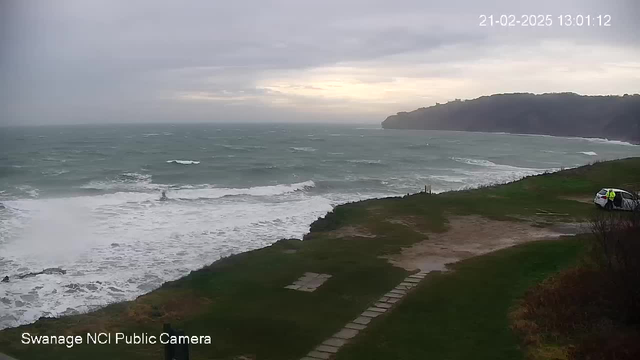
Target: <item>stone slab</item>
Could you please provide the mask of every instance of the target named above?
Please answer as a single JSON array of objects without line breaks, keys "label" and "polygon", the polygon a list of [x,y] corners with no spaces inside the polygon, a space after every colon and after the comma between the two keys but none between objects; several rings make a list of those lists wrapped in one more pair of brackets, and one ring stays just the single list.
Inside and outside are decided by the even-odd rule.
[{"label": "stone slab", "polygon": [[326,280],[327,279],[321,278],[317,278],[310,281],[305,285],[308,287],[312,287],[316,288],[322,285]]},{"label": "stone slab", "polygon": [[382,313],[370,311],[365,311],[360,315],[364,317],[374,318],[380,315]]},{"label": "stone slab", "polygon": [[370,323],[372,318],[368,317],[361,316],[351,322],[358,324],[365,325],[366,325]]},{"label": "stone slab", "polygon": [[404,290],[400,290],[395,288],[391,290],[390,293],[393,293],[402,295],[406,295],[406,291]]},{"label": "stone slab", "polygon": [[[401,294],[393,293],[389,293],[384,296],[386,296],[390,298],[401,298],[404,296]],[[388,300],[389,303],[390,301],[392,299]]]},{"label": "stone slab", "polygon": [[336,338],[348,340],[356,336],[359,332],[359,330],[353,329],[343,328],[337,333],[332,336]]},{"label": "stone slab", "polygon": [[412,287],[416,285],[417,284],[413,283],[402,282],[402,283],[398,285],[400,286],[405,286]]},{"label": "stone slab", "polygon": [[296,290],[298,290],[300,287],[300,285],[289,285],[284,287],[287,289]]},{"label": "stone slab", "polygon": [[364,330],[366,327],[365,325],[352,323],[349,323],[345,325],[345,328],[350,329],[360,330]]},{"label": "stone slab", "polygon": [[374,307],[370,307],[366,310],[376,312],[383,313],[387,311],[387,308]]},{"label": "stone slab", "polygon": [[307,355],[310,357],[316,359],[328,359],[332,356],[331,355],[330,353],[316,351],[312,351]]},{"label": "stone slab", "polygon": [[387,302],[393,304],[397,303],[400,299],[401,298],[394,298],[396,299],[391,299]]},{"label": "stone slab", "polygon": [[316,349],[317,351],[322,352],[326,352],[334,354],[338,352],[339,348],[334,346],[326,345],[322,344],[324,345],[319,345]]},{"label": "stone slab", "polygon": [[346,344],[347,342],[346,340],[337,338],[329,338],[322,343],[323,345],[327,345],[332,346],[337,348],[342,346]]},{"label": "stone slab", "polygon": [[359,330],[346,328],[343,328],[337,333],[333,335],[334,338],[345,339],[343,340],[348,340],[356,336],[359,332]]},{"label": "stone slab", "polygon": [[403,281],[411,283],[418,283],[422,280],[421,279],[415,278],[407,278]]},{"label": "stone slab", "polygon": [[379,302],[387,302],[389,298],[387,297],[381,297],[379,300]]},{"label": "stone slab", "polygon": [[374,306],[380,308],[390,309],[392,306],[391,304],[387,303],[375,303]]}]

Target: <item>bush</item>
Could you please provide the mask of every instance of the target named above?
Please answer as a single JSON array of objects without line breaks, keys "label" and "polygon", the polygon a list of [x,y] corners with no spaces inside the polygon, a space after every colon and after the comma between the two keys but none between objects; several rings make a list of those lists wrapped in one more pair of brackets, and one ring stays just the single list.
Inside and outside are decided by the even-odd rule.
[{"label": "bush", "polygon": [[560,359],[583,360],[587,359],[618,360],[640,359],[640,213],[623,213],[601,212],[591,223],[593,245],[591,254],[580,266],[566,270],[547,279],[540,284],[528,290],[522,300],[511,314],[512,328],[522,337],[528,349],[528,359]]},{"label": "bush", "polygon": [[596,240],[596,252],[595,260],[600,265],[606,280],[610,283],[613,293],[611,298],[616,299],[624,322],[628,325],[640,325],[640,213],[634,212],[630,214],[624,213],[611,213],[601,214],[592,221],[592,232]]}]

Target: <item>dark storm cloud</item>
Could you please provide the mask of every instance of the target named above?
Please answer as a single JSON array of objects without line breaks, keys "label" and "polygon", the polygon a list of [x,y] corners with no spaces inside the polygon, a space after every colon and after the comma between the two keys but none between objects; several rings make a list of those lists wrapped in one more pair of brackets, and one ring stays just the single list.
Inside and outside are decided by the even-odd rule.
[{"label": "dark storm cloud", "polygon": [[[3,0],[1,4],[0,70],[2,109],[0,124],[126,121],[162,121],[255,120],[257,110],[271,120],[294,120],[312,104],[343,109],[338,95],[325,93],[338,76],[324,71],[320,81],[313,70],[345,65],[370,63],[370,71],[359,74],[351,83],[390,83],[395,71],[387,69],[396,64],[405,71],[415,66],[415,76],[474,76],[446,64],[486,58],[495,47],[538,45],[546,40],[565,40],[577,44],[638,49],[636,21],[640,13],[638,4],[634,0],[613,2],[587,1],[543,1],[518,3],[514,1],[400,1],[328,0],[320,2],[302,1],[213,1],[205,0],[171,1]],[[545,29],[484,29],[478,27],[478,14],[612,14],[614,26],[606,29],[564,29],[557,26]],[[354,105],[346,89],[342,93],[344,108]],[[324,90],[323,99],[317,99],[308,92]],[[375,66],[388,68],[377,74]],[[365,101],[362,94],[357,94],[356,101]],[[351,74],[340,71],[340,79]],[[424,64],[435,64],[424,70]]]}]

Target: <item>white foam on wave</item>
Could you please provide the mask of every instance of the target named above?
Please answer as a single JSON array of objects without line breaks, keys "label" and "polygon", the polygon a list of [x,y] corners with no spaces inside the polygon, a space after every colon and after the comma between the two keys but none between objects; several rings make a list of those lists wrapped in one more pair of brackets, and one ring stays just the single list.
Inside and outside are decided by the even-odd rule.
[{"label": "white foam on wave", "polygon": [[[146,202],[154,202],[159,199],[158,190],[172,189],[167,191],[167,196],[174,200],[196,200],[217,199],[229,196],[238,196],[242,195],[258,197],[268,197],[288,194],[316,187],[312,180],[298,183],[267,186],[260,186],[245,188],[231,188],[217,187],[210,185],[204,185],[173,187],[169,185],[155,184],[138,184],[141,191],[126,191],[90,196],[80,196],[65,198],[54,198],[42,199],[36,202],[25,199],[18,201],[9,201],[5,203],[17,209],[33,210],[41,203],[46,203],[52,206],[64,206],[65,204],[80,205],[85,204],[90,207],[111,206],[116,206]],[[108,182],[104,189],[111,189]]]},{"label": "white foam on wave", "polygon": [[[0,274],[8,276],[57,266],[68,271],[65,275],[41,275],[0,284],[4,293],[0,297],[0,329],[32,322],[42,316],[55,316],[87,311],[112,302],[129,300],[156,288],[166,281],[174,280],[222,257],[266,246],[281,238],[301,237],[307,231],[310,223],[332,209],[333,200],[297,190],[316,185],[310,181],[289,185],[264,186],[244,189],[182,189],[169,192],[170,201],[158,201],[158,194],[128,192],[102,195],[52,199],[27,199],[7,201],[11,222],[0,219],[0,253]],[[254,196],[237,199],[223,196],[230,194],[249,194]],[[179,199],[199,199],[194,201],[183,201]]]},{"label": "white foam on wave", "polygon": [[583,151],[579,152],[579,153],[590,156],[595,156],[599,155],[595,152],[591,151]]},{"label": "white foam on wave", "polygon": [[179,189],[168,192],[170,198],[186,200],[191,199],[214,199],[229,196],[237,196],[241,195],[256,196],[274,196],[292,193],[302,190],[315,187],[315,183],[312,181],[299,182],[301,183],[275,185],[271,186],[261,186],[246,188],[219,188],[206,185],[200,188],[196,187]]},{"label": "white foam on wave", "polygon": [[463,186],[445,188],[445,190],[454,190],[462,188],[475,187],[483,185],[496,184],[504,183],[517,180],[527,176],[536,175],[546,172],[553,172],[561,169],[555,168],[549,168],[543,169],[535,168],[519,167],[508,165],[497,164],[488,160],[482,159],[476,159],[452,157],[451,159],[457,162],[476,166],[476,168],[454,168],[445,170],[462,175],[455,182],[466,184]]},{"label": "white foam on wave", "polygon": [[457,162],[473,165],[489,167],[493,167],[498,166],[498,165],[490,161],[482,159],[476,159],[464,158],[452,157],[451,159]]},{"label": "white foam on wave", "polygon": [[317,149],[310,147],[290,147],[289,149],[294,152],[313,152],[317,151]]},{"label": "white foam on wave", "polygon": [[529,171],[544,171],[548,169],[540,169],[523,167],[519,167],[508,165],[497,164],[491,161],[483,159],[462,158],[456,157],[451,157],[451,159],[457,162],[466,164],[484,167],[494,168],[502,170]]},{"label": "white foam on wave", "polygon": [[23,192],[24,193],[33,198],[37,198],[39,195],[39,189],[33,187],[29,185],[19,185],[21,186],[16,186],[16,189]]},{"label": "white foam on wave", "polygon": [[604,138],[579,138],[579,139],[588,141],[592,142],[610,144],[614,145],[633,146],[640,146],[640,145],[618,140],[611,140]]},{"label": "white foam on wave", "polygon": [[172,163],[184,165],[195,165],[200,164],[200,161],[188,160],[168,160],[167,163]]},{"label": "white foam on wave", "polygon": [[132,172],[124,173],[114,179],[98,180],[94,180],[82,186],[80,188],[87,189],[113,191],[138,191],[151,190],[155,191],[160,190],[163,186],[156,184],[152,184],[152,176],[149,174],[143,174]]},{"label": "white foam on wave", "polygon": [[596,138],[580,137],[558,136],[542,134],[527,134],[513,133],[497,132],[492,133],[487,134],[511,135],[520,136],[537,137],[554,138],[574,140],[580,140],[593,142],[610,144],[614,145],[633,146],[640,146],[640,144],[635,144],[623,141],[617,140],[611,140],[604,138]]},{"label": "white foam on wave", "polygon": [[362,159],[358,159],[356,160],[348,160],[346,161],[350,163],[361,164],[367,164],[371,165],[378,164],[382,164],[382,161],[380,160],[372,160]]},{"label": "white foam on wave", "polygon": [[433,175],[429,176],[429,178],[430,179],[447,183],[453,183],[466,184],[468,181],[468,177],[459,175],[458,176],[452,175]]}]

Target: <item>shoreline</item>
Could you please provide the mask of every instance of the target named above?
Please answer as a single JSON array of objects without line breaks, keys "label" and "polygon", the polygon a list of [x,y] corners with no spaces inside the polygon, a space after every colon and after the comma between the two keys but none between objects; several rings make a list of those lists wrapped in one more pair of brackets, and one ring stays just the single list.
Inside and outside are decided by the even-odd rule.
[{"label": "shoreline", "polygon": [[380,130],[396,130],[429,131],[440,131],[460,133],[476,133],[494,135],[508,135],[519,136],[542,137],[548,137],[562,139],[574,139],[605,143],[627,146],[640,146],[640,140],[620,139],[612,139],[592,137],[557,135],[548,134],[528,133],[513,133],[501,131],[484,131],[462,130],[434,129],[412,128],[389,128],[381,127]]},{"label": "shoreline", "polygon": [[[198,268],[192,269],[185,273],[171,280],[167,280],[157,287],[152,290],[116,301],[103,303],[99,305],[87,305],[89,309],[81,310],[74,309],[74,313],[52,316],[42,316],[34,321],[21,323],[10,327],[0,328],[0,331],[17,328],[23,326],[28,326],[37,323],[40,318],[55,319],[70,316],[88,314],[99,310],[111,305],[134,301],[140,297],[147,295],[161,288],[166,284],[183,279],[191,273],[213,265],[216,262],[226,257],[223,256],[213,262],[205,264]],[[339,203],[332,205],[332,209],[328,211],[316,218],[307,225],[307,231],[300,236],[298,240],[302,241],[310,235],[312,225],[325,217],[333,211],[337,207],[365,201],[378,201],[388,199],[401,198],[406,195],[400,194],[389,194],[388,196],[378,197],[374,195],[371,197],[363,197],[361,195],[359,200],[353,200]],[[488,186],[497,186],[507,184],[514,181],[499,183],[481,184],[471,187],[465,186],[461,186],[455,189],[445,189],[441,191],[433,191],[433,194],[442,194],[450,192],[463,191]],[[284,238],[281,238],[273,240],[270,244],[258,248],[250,249],[237,253],[231,256],[241,255],[245,253],[268,248]],[[540,173],[552,173],[561,170],[557,169],[546,170],[539,169]],[[0,280],[6,275],[12,278],[15,274],[1,274]],[[312,180],[307,181],[291,185],[297,185],[312,182]],[[412,195],[420,194],[422,190],[411,194]],[[527,178],[525,177],[515,180],[516,181]],[[79,198],[86,195],[78,195]],[[64,271],[72,271],[65,268]],[[4,285],[0,282],[0,288]]]},{"label": "shoreline", "polygon": [[[152,293],[160,289],[166,284],[182,280],[192,273],[214,265],[217,262],[223,259],[269,248],[285,238],[280,238],[267,245],[261,247],[240,252],[227,257],[222,256],[218,259],[199,268],[190,270],[189,272],[174,279],[166,281],[156,288],[150,291],[136,295],[128,299],[105,303],[101,305],[94,305],[88,306],[92,309],[85,311],[78,311],[74,313],[50,317],[46,316],[41,317],[32,322],[24,323],[11,327],[2,328],[0,331],[33,325],[43,318],[48,319],[57,319],[70,316],[89,314],[109,306],[135,301],[139,298]],[[331,210],[320,216],[307,225],[308,229],[300,238],[288,239],[302,241],[312,236],[313,229],[313,225],[322,220],[333,212],[336,208],[353,204],[371,201],[382,201],[390,199],[402,199],[406,195],[391,195],[383,197],[374,197],[350,201],[333,205]],[[564,170],[558,169],[545,170],[539,174],[525,176],[516,180],[500,183],[480,184],[473,187],[462,186],[456,189],[443,190],[439,192],[435,191],[431,194],[438,195],[463,191],[471,191],[480,189],[487,186],[491,187],[507,185],[531,177],[556,173]],[[423,190],[415,193],[406,194],[411,196],[423,194]],[[575,169],[580,167],[565,168],[565,170]],[[491,251],[497,250],[504,247],[497,247]],[[394,260],[390,258],[389,260],[392,264]],[[457,258],[457,261],[464,258]],[[402,267],[400,264],[396,266]],[[0,283],[0,287],[4,284]],[[475,256],[482,254],[478,253]],[[446,264],[443,261],[442,265]]]},{"label": "shoreline", "polygon": [[[471,247],[484,244],[492,252],[494,245],[482,241],[499,233],[508,237],[496,239],[496,247],[508,246],[530,241],[529,232],[544,232],[558,224],[584,221],[597,211],[593,205],[580,200],[603,183],[608,183],[614,174],[625,174],[619,181],[640,185],[640,157],[593,164],[549,174],[531,176],[506,184],[436,194],[419,193],[408,196],[373,199],[339,205],[326,215],[314,221],[304,239],[280,239],[270,246],[221,259],[131,301],[111,304],[93,312],[56,318],[43,318],[34,323],[0,331],[0,349],[20,359],[44,359],[41,348],[19,344],[20,332],[37,332],[43,335],[60,333],[79,334],[90,332],[154,333],[159,331],[164,323],[170,323],[190,335],[211,335],[214,343],[206,346],[194,345],[193,356],[231,358],[243,355],[269,359],[294,359],[303,356],[415,271],[392,265],[387,258],[413,248],[424,249],[423,245],[444,246],[453,251],[468,251],[455,240],[477,237]],[[130,347],[97,347],[79,345],[69,349],[48,346],[49,357],[84,359],[90,356],[97,360],[112,358],[152,359],[159,348],[145,345]],[[327,274],[331,277],[312,293],[286,288],[304,273]],[[499,231],[506,226],[516,226],[518,231],[527,230],[518,240],[509,238],[510,231]],[[476,219],[464,232],[458,224],[470,216]],[[495,206],[485,206],[488,200]]]}]

